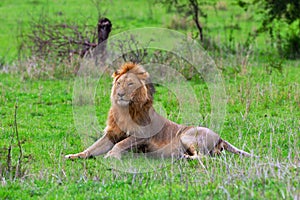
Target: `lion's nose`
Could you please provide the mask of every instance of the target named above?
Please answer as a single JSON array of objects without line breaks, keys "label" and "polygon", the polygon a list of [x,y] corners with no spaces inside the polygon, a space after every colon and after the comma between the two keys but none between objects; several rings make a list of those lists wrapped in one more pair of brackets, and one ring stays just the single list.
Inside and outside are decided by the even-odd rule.
[{"label": "lion's nose", "polygon": [[125,92],[119,92],[117,93],[119,97],[123,97],[125,94]]}]

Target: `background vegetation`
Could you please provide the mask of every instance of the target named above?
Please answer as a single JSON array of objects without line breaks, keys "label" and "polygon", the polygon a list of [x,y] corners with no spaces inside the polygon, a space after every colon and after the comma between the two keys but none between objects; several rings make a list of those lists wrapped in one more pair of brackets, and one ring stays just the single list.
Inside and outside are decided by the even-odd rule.
[{"label": "background vegetation", "polygon": [[[76,25],[94,31],[99,16],[107,16],[113,23],[112,35],[129,29],[149,26],[172,28],[199,40],[199,32],[195,25],[188,1],[180,1],[176,6],[168,1],[93,1],[84,2],[79,0],[66,1],[28,0],[0,1],[0,70],[0,176],[0,199],[24,199],[28,198],[63,199],[97,199],[101,198],[112,199],[190,199],[194,198],[207,199],[300,199],[299,175],[300,155],[300,96],[299,43],[299,16],[288,22],[285,14],[268,19],[269,7],[265,7],[267,1],[233,1],[233,0],[198,2],[202,12],[198,17],[203,29],[203,45],[216,62],[222,73],[228,98],[226,119],[221,136],[235,145],[260,156],[260,158],[243,158],[229,154],[225,154],[219,157],[205,157],[200,161],[191,161],[179,160],[173,163],[169,160],[160,165],[156,160],[151,160],[157,168],[146,173],[127,173],[112,169],[110,163],[101,157],[95,159],[68,161],[63,158],[64,154],[80,151],[86,147],[76,129],[73,118],[72,101],[75,74],[73,73],[81,59],[74,56],[73,60],[56,58],[42,59],[30,51],[30,40],[26,37],[32,33],[32,23],[47,18],[50,24],[67,24]],[[198,124],[207,125],[210,119],[210,95],[205,83],[185,64],[181,67],[172,56],[160,54],[156,57],[150,53],[146,59],[159,59],[174,66],[187,77],[200,103],[200,112],[203,117]],[[108,73],[98,83],[95,105],[99,122],[104,129],[107,112],[110,106],[109,100],[111,81]],[[158,85],[155,100],[164,107],[168,118],[180,123],[177,99],[165,88]],[[138,164],[148,167],[142,159]],[[92,136],[96,138],[101,134],[94,132]],[[294,11],[290,4],[287,11]],[[181,7],[185,12],[178,12]]]}]

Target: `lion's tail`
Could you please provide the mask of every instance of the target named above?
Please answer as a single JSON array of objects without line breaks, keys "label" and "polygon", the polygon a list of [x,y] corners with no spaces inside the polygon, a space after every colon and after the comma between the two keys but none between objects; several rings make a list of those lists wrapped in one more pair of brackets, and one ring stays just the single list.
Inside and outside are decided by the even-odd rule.
[{"label": "lion's tail", "polygon": [[224,140],[221,140],[220,143],[220,145],[223,149],[235,154],[236,154],[248,157],[251,157],[254,156],[249,153],[239,149],[228,142]]}]

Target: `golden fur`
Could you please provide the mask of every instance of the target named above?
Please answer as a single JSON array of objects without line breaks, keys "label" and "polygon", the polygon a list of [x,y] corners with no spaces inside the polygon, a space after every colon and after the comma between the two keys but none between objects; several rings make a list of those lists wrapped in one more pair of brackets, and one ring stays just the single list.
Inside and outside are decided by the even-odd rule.
[{"label": "golden fur", "polygon": [[105,157],[114,157],[120,159],[122,153],[133,148],[148,154],[160,157],[183,157],[191,159],[195,159],[201,154],[208,154],[213,155],[218,154],[224,149],[234,153],[246,156],[250,156],[250,154],[238,149],[226,141],[221,139],[218,134],[207,128],[203,127],[190,127],[177,124],[159,115],[153,108],[153,97],[155,90],[149,75],[142,66],[134,63],[125,63],[120,69],[113,74],[113,84],[111,94],[111,101],[112,105],[110,109],[104,136],[98,140],[91,146],[84,151],[76,154],[67,155],[66,158],[74,159],[75,158],[85,158],[99,155],[107,153]]}]

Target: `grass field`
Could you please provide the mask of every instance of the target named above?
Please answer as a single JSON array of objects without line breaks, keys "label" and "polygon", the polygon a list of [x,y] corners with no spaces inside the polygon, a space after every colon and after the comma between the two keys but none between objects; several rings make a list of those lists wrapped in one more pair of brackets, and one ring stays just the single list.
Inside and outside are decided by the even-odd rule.
[{"label": "grass field", "polygon": [[[69,161],[64,159],[64,155],[83,150],[102,134],[95,130],[89,130],[88,136],[81,134],[74,118],[74,107],[75,76],[55,76],[39,78],[23,72],[13,73],[0,73],[0,199],[177,199],[300,199],[300,141],[300,78],[299,61],[281,60],[267,44],[269,39],[263,35],[255,41],[253,53],[243,54],[238,51],[232,55],[223,50],[220,54],[212,54],[222,74],[227,97],[227,103],[225,121],[220,135],[234,145],[259,156],[259,158],[244,158],[228,153],[218,157],[204,157],[199,161],[147,159],[143,158],[130,159],[130,155],[125,155],[123,162],[105,159],[101,156],[93,159]],[[29,31],[26,24],[30,21],[30,14],[36,16],[43,9],[48,9],[51,16],[58,20],[86,20],[93,25],[97,17],[97,12],[91,1],[84,4],[80,1],[0,1],[0,46],[1,63],[10,67],[17,61],[18,23],[22,23],[22,30]],[[211,15],[205,23],[205,34],[209,35],[210,39],[221,45],[234,47],[246,37],[249,31],[257,28],[256,16],[243,12],[231,1],[220,1],[216,10],[209,5],[206,10]],[[133,28],[150,26],[165,27],[174,27],[175,14],[167,12],[165,8],[158,4],[154,5],[147,1],[122,1],[122,8],[119,1],[105,1],[104,11],[107,7],[106,15],[113,23],[113,34]],[[104,128],[110,101],[111,78],[109,73],[103,75],[97,84],[94,104],[100,131]],[[198,120],[199,124],[209,126],[211,115],[210,101],[211,95],[204,81],[198,78],[193,78],[188,82],[199,102],[199,111],[202,117]],[[166,116],[177,123],[181,122],[177,99],[168,88],[158,85],[155,100],[159,108],[163,107]],[[17,131],[22,148],[21,175],[16,175],[19,154]],[[193,27],[188,22],[187,27],[179,31],[188,33]],[[236,41],[230,43],[228,39],[231,33]],[[230,33],[229,27],[236,26],[240,27]],[[137,168],[128,168],[130,163]],[[135,170],[140,173],[126,173]],[[12,147],[9,155],[9,145]]]},{"label": "grass field", "polygon": [[[183,161],[172,162],[167,160],[163,165],[162,169],[158,169],[145,173],[132,174],[109,169],[112,164],[102,158],[86,160],[69,161],[63,160],[63,155],[84,149],[81,137],[77,132],[73,121],[72,102],[73,80],[22,81],[18,76],[1,74],[1,145],[3,149],[1,152],[2,168],[5,168],[6,150],[14,132],[14,103],[18,104],[17,120],[20,138],[22,142],[24,157],[23,163],[24,177],[15,180],[7,178],[14,175],[14,170],[10,173],[2,172],[2,179],[1,196],[9,199],[34,197],[39,198],[69,198],[73,196],[77,198],[134,198],[150,199],[163,198],[231,198],[235,199],[246,198],[286,198],[290,199],[299,197],[299,101],[300,101],[298,73],[297,68],[285,68],[282,74],[276,72],[269,74],[263,70],[251,70],[245,75],[237,75],[233,78],[226,78],[226,89],[228,96],[228,103],[226,119],[221,136],[235,145],[259,155],[260,159],[252,158],[242,158],[228,154],[217,158],[205,157],[202,161],[205,169],[196,161],[189,162]],[[97,99],[96,103],[99,123],[103,125],[110,104]],[[168,95],[162,95],[163,88],[158,87],[159,102],[170,102]],[[13,165],[17,162],[18,152],[15,136],[13,142]],[[109,91],[109,77],[98,83]],[[103,95],[97,93],[98,99],[109,100],[109,93]],[[195,83],[193,87],[198,95],[201,91],[201,85]],[[246,104],[251,101],[250,111],[245,119]],[[168,111],[170,116],[177,114],[172,112],[175,108]],[[210,115],[203,110],[203,115]],[[117,169],[123,169],[121,164]],[[96,138],[98,133],[93,133]],[[152,164],[156,166],[154,159]]]},{"label": "grass field", "polygon": [[[18,47],[22,40],[21,35],[25,35],[30,32],[30,21],[40,19],[43,15],[51,20],[63,23],[68,22],[79,23],[96,26],[98,17],[97,5],[92,1],[83,2],[79,0],[65,1],[55,1],[39,0],[33,1],[29,0],[19,1],[2,0],[0,4],[0,17],[1,21],[0,34],[0,41],[1,47],[0,52],[2,64],[9,63],[14,63],[18,57]],[[181,19],[175,12],[169,11],[161,4],[157,3],[153,0],[144,2],[132,0],[126,1],[117,1],[103,0],[101,6],[99,6],[99,12],[101,16],[106,16],[112,21],[113,25],[112,35],[123,31],[135,28],[148,27],[161,27],[174,28],[183,32],[195,32],[195,28],[193,23],[192,18]],[[207,19],[201,17],[200,19],[203,24],[204,30],[204,38],[214,41],[219,45],[229,49],[236,49],[239,45],[243,45],[246,40],[249,33],[256,31],[259,27],[259,16],[253,15],[253,9],[245,12],[233,1],[216,1],[215,6],[209,5],[204,6],[204,10],[208,15]],[[252,45],[255,50],[257,56],[262,52],[273,50],[273,46],[264,44],[271,43],[270,39],[264,35],[258,37]]]}]

